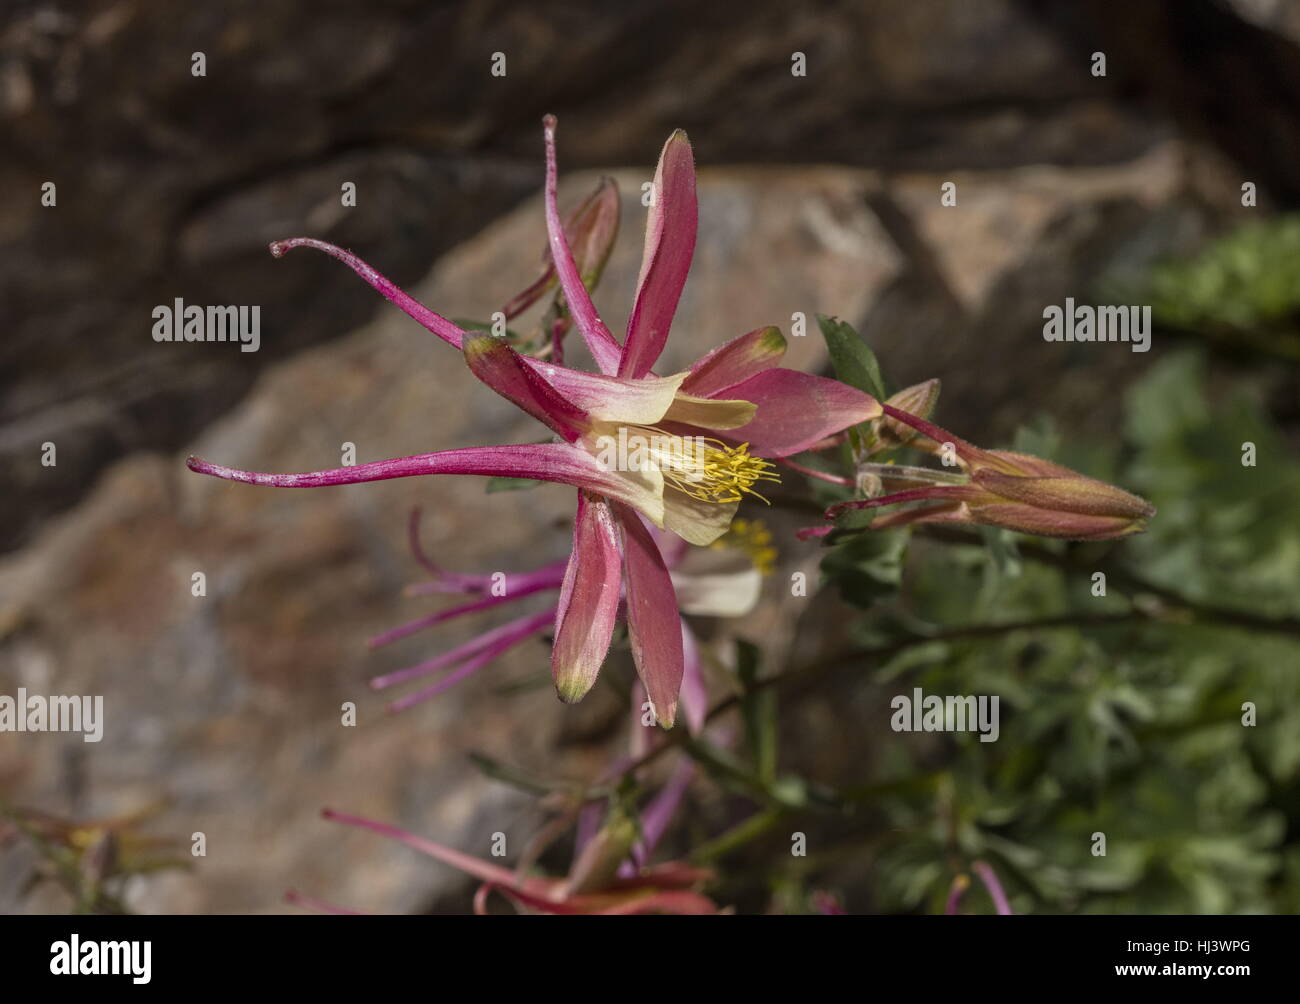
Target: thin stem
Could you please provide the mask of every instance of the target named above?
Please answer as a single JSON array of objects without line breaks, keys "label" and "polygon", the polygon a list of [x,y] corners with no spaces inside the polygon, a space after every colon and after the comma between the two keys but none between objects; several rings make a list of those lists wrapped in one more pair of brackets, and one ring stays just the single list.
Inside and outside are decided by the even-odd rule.
[{"label": "thin stem", "polygon": [[776,463],[796,471],[806,476],[840,486],[853,487],[854,483],[853,479],[824,472],[805,466],[787,458],[775,458]]}]

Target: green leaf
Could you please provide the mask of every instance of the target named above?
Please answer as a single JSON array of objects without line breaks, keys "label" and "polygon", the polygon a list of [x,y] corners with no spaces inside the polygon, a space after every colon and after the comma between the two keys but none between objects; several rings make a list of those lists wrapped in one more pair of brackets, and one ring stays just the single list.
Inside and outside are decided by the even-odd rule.
[{"label": "green leaf", "polygon": [[822,562],[822,571],[838,588],[842,596],[848,603],[864,608],[871,606],[877,599],[897,592],[901,579],[903,563],[909,537],[907,529],[863,532],[848,538],[844,543],[831,549]]},{"label": "green leaf", "polygon": [[882,401],[887,397],[885,385],[876,356],[851,325],[836,318],[818,314],[817,320],[827,345],[832,364],[838,379]]}]

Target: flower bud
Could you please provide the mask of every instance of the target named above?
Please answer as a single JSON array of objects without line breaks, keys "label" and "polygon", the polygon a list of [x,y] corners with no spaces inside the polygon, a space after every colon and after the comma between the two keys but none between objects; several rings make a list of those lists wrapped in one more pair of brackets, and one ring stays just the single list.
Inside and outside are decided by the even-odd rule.
[{"label": "flower bud", "polygon": [[928,522],[983,524],[1040,536],[1080,540],[1113,539],[1144,530],[1156,510],[1149,502],[1125,491],[1046,460],[1013,452],[981,449],[888,402],[883,407],[888,419],[925,437],[925,443],[917,446],[934,451],[949,443],[965,473],[964,483],[953,483],[952,474],[937,472],[927,485],[923,468],[908,468],[907,488],[887,495],[841,503],[826,510],[827,520],[851,509],[868,509],[908,502],[934,502],[938,505],[906,509],[876,518],[870,527],[878,529]]},{"label": "flower bud", "polygon": [[[619,225],[620,206],[617,185],[607,176],[598,185],[570,215],[564,223],[564,231],[584,286],[590,291],[596,286],[610,255]],[[557,278],[549,247],[544,254],[545,269],[537,280],[509,301],[502,311],[508,321],[521,314],[555,286]]]},{"label": "flower bud", "polygon": [[[928,420],[937,405],[940,391],[940,381],[936,378],[906,388],[889,397],[885,403],[896,409]],[[897,420],[883,415],[874,421],[876,437],[873,453],[906,445],[916,438],[918,432]]]}]

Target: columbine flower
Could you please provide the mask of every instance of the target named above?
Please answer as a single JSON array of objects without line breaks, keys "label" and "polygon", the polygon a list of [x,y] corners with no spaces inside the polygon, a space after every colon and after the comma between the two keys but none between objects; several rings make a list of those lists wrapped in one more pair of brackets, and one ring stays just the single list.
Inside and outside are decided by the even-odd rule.
[{"label": "columbine flower", "polygon": [[[580,700],[592,686],[609,646],[621,594],[625,593],[633,658],[662,725],[672,727],[683,670],[681,622],[670,576],[646,524],[670,530],[692,544],[707,545],[727,531],[741,497],[775,476],[767,460],[799,452],[827,436],[881,414],[878,401],[835,381],[778,367],[786,343],[777,328],[758,329],[719,346],[682,373],[659,377],[651,371],[664,346],[693,254],[696,236],[695,172],[690,144],[680,130],[666,141],[657,167],[640,276],[624,342],[621,346],[598,315],[581,278],[559,216],[556,200],[555,119],[545,119],[546,168],[545,207],[550,251],[567,308],[602,372],[587,373],[519,354],[502,339],[463,329],[414,300],[375,270],[343,249],[302,237],[271,245],[276,257],[297,246],[312,246],[345,262],[378,291],[446,342],[461,349],[472,373],[551,430],[556,440],[545,444],[472,447],[302,474],[269,474],[238,470],[190,457],[190,470],[232,480],[281,487],[327,486],[428,474],[467,474],[539,479],[578,488],[574,548],[562,582],[551,665],[558,694],[566,703]],[[611,470],[598,459],[609,443],[630,437],[652,443],[649,460],[633,470]]]},{"label": "columbine flower", "polygon": [[1156,508],[1139,497],[1056,464],[1027,455],[1003,451],[981,449],[916,416],[886,403],[882,407],[885,416],[922,434],[912,444],[940,455],[950,453],[963,469],[963,473],[879,464],[860,465],[879,477],[883,485],[905,489],[879,497],[840,503],[829,508],[824,516],[831,521],[847,510],[876,508],[897,503],[933,501],[940,504],[903,510],[874,519],[872,530],[918,523],[974,523],[1000,527],[1023,533],[1077,540],[1111,539],[1142,531]]}]

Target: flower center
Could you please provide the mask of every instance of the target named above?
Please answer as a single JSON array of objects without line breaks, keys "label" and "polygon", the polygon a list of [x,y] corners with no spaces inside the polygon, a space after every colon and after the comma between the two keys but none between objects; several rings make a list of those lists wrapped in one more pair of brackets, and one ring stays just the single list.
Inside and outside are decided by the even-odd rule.
[{"label": "flower center", "polygon": [[780,478],[769,461],[749,455],[747,443],[732,447],[719,440],[700,436],[684,437],[671,434],[655,427],[628,426],[620,431],[620,439],[643,451],[645,461],[660,471],[666,484],[699,501],[722,504],[741,501],[743,494],[750,494],[769,504],[753,487],[758,481],[779,482]]}]

